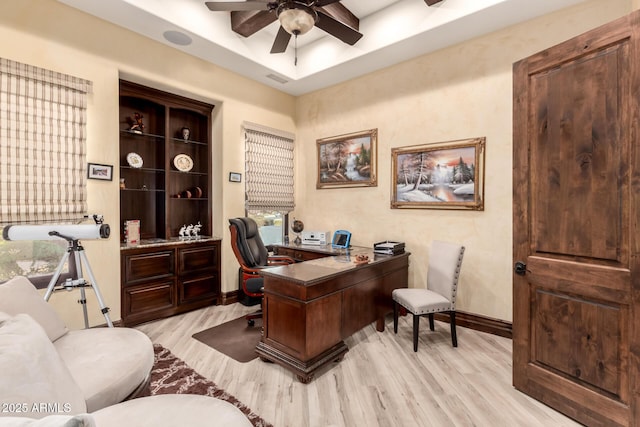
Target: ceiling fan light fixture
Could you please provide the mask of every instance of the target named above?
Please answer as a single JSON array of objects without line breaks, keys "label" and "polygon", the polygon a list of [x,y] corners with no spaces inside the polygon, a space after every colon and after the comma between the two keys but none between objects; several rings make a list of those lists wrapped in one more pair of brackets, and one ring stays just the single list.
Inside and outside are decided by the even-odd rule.
[{"label": "ceiling fan light fixture", "polygon": [[306,33],[312,29],[317,19],[317,15],[314,10],[304,5],[293,2],[294,3],[284,3],[280,5],[277,15],[281,25],[287,32],[293,35],[301,35]]}]

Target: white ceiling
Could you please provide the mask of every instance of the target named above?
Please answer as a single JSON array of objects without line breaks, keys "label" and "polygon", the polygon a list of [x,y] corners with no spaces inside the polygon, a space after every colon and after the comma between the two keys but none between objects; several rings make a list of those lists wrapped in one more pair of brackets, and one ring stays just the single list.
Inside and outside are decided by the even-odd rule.
[{"label": "white ceiling", "polygon": [[[293,37],[286,52],[282,54],[269,53],[279,25],[277,21],[246,39],[232,31],[228,12],[211,12],[205,5],[205,0],[57,0],[63,3],[210,62],[293,95],[299,95],[335,84],[529,19],[582,2],[587,0],[445,0],[429,8],[423,0],[342,0],[342,4],[360,19],[360,32],[365,36],[351,47],[317,28],[298,38],[298,64],[294,65]],[[187,46],[170,42],[162,35],[171,30],[179,38],[192,41]],[[273,76],[284,82],[274,81]]]}]

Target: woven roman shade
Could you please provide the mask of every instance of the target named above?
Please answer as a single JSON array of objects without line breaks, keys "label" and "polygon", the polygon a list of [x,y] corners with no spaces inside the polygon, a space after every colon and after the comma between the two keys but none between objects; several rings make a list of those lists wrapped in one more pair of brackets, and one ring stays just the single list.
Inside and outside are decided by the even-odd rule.
[{"label": "woven roman shade", "polygon": [[294,197],[294,135],[245,122],[244,126],[245,140],[245,176],[246,210],[250,212],[267,211],[287,213],[295,208]]},{"label": "woven roman shade", "polygon": [[86,120],[87,95],[91,90],[92,83],[86,80],[40,68],[0,58],[0,223],[25,222],[70,221],[80,219],[86,212]]}]

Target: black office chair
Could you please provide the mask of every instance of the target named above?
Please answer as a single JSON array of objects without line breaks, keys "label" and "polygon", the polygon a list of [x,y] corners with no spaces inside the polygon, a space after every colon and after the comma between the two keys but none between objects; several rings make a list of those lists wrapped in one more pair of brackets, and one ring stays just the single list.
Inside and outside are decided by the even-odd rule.
[{"label": "black office chair", "polygon": [[[229,219],[231,236],[231,243],[233,251],[240,265],[242,273],[242,288],[244,293],[249,297],[263,297],[263,279],[259,274],[262,269],[271,266],[291,264],[295,262],[292,258],[284,256],[270,256],[260,236],[256,222],[250,218],[242,217],[238,218]],[[254,319],[262,317],[262,310],[252,313],[246,316],[249,325],[253,326],[255,323]]]}]

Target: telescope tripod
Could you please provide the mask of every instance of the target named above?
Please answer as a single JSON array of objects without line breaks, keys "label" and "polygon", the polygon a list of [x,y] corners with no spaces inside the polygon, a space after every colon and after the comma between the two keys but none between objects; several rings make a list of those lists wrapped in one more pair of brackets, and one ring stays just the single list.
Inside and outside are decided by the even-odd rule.
[{"label": "telescope tripod", "polygon": [[[48,234],[60,237],[68,241],[69,245],[56,270],[48,285],[44,298],[47,302],[54,291],[64,289],[69,291],[76,287],[80,288],[81,298],[77,301],[82,305],[83,311],[85,328],[89,328],[89,324],[87,312],[86,301],[85,287],[92,287],[94,291],[102,313],[106,320],[108,327],[114,327],[109,316],[109,308],[105,306],[103,299],[83,248],[79,240],[64,236],[54,231]],[[61,285],[56,287],[57,282],[66,262],[67,262],[72,252],[74,255],[76,274],[75,279],[69,278]],[[88,283],[83,277],[82,268],[82,262],[85,266],[90,280]]]}]

